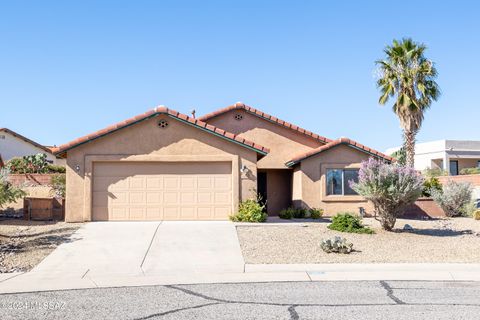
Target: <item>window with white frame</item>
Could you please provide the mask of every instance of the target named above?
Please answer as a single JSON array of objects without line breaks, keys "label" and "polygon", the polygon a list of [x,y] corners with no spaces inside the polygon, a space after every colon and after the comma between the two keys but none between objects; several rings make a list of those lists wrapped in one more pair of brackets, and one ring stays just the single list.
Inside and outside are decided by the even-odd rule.
[{"label": "window with white frame", "polygon": [[327,169],[326,177],[327,177],[326,181],[327,195],[358,195],[352,188],[350,188],[349,181],[358,181],[358,175],[359,169]]}]

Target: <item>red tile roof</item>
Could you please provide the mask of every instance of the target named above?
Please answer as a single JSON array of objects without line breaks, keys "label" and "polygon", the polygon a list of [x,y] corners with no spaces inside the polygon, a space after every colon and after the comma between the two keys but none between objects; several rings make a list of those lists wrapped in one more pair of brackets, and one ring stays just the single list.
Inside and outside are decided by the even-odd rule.
[{"label": "red tile roof", "polygon": [[30,139],[7,128],[0,128],[0,132],[5,132],[10,134],[28,143],[49,153],[53,153],[51,149],[36,142]]},{"label": "red tile roof", "polygon": [[277,124],[290,129],[301,133],[312,138],[325,143],[332,141],[332,140],[327,138],[311,132],[307,130],[285,121],[277,118],[252,107],[248,106],[241,102],[237,102],[236,104],[226,107],[205,115],[199,118],[202,121],[208,122],[208,120],[217,116],[223,114],[232,110],[244,110],[249,113],[266,120]]},{"label": "red tile roof", "polygon": [[66,152],[71,149],[122,129],[139,122],[164,114],[175,119],[220,137],[239,144],[245,147],[252,149],[261,154],[266,155],[269,151],[269,149],[258,144],[245,139],[240,136],[234,134],[215,127],[204,122],[163,106],[159,106],[151,110],[100,130],[88,135],[84,136],[62,145],[54,149],[54,153],[58,155],[65,155]]},{"label": "red tile roof", "polygon": [[339,145],[346,145],[354,148],[358,150],[369,154],[375,157],[382,158],[391,162],[395,159],[391,157],[373,149],[367,147],[351,139],[342,137],[342,138],[332,141],[324,145],[309,151],[297,155],[285,164],[290,167],[310,157],[330,149]]}]

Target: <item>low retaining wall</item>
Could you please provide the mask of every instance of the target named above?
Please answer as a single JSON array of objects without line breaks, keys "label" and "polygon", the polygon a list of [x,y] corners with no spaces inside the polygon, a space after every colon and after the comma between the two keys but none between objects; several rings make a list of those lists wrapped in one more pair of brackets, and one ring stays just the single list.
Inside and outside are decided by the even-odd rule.
[{"label": "low retaining wall", "polygon": [[446,217],[444,210],[438,206],[433,199],[429,198],[420,198],[412,205],[407,208],[402,216],[402,217],[407,218],[433,218]]},{"label": "low retaining wall", "polygon": [[47,186],[51,184],[51,179],[54,174],[9,174],[8,178],[9,182],[15,186],[24,187]]},{"label": "low retaining wall", "polygon": [[438,179],[440,183],[444,184],[448,182],[450,180],[457,182],[468,182],[472,184],[473,186],[478,187],[480,186],[480,174],[475,174],[471,175],[467,175],[447,176],[439,176]]}]

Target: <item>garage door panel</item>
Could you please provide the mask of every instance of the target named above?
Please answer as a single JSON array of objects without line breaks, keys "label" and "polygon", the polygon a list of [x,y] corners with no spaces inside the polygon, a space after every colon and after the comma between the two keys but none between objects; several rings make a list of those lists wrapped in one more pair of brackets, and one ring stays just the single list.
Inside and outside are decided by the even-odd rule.
[{"label": "garage door panel", "polygon": [[215,177],[214,182],[214,188],[217,189],[227,189],[231,184],[231,182],[229,178],[227,177]]},{"label": "garage door panel", "polygon": [[164,193],[156,191],[158,192],[147,192],[146,195],[146,201],[147,205],[161,205],[163,202],[163,194]]},{"label": "garage door panel", "polygon": [[167,189],[177,189],[180,187],[179,184],[179,178],[175,177],[165,177],[164,180],[164,188]]},{"label": "garage door panel", "polygon": [[229,193],[216,192],[214,195],[214,199],[215,203],[216,203],[224,205],[229,204],[231,200],[231,194]]},{"label": "garage door panel", "polygon": [[129,188],[130,190],[135,189],[145,189],[146,187],[146,177],[130,177],[129,180]]},{"label": "garage door panel", "polygon": [[146,180],[146,188],[150,190],[162,190],[163,188],[163,178],[161,177],[147,177]]},{"label": "garage door panel", "polygon": [[146,193],[142,192],[130,192],[129,195],[129,204],[132,205],[144,204],[146,203],[145,199],[146,197]]},{"label": "garage door panel", "polygon": [[197,195],[197,199],[198,203],[205,204],[213,203],[213,194],[210,192],[198,192]]},{"label": "garage door panel", "polygon": [[94,168],[92,192],[92,212],[94,220],[194,220],[227,219],[232,207],[232,190],[231,163],[157,163],[109,162],[104,163],[95,163]]},{"label": "garage door panel", "polygon": [[213,187],[213,177],[198,177],[197,182],[198,180],[198,188],[201,189],[212,189]]}]

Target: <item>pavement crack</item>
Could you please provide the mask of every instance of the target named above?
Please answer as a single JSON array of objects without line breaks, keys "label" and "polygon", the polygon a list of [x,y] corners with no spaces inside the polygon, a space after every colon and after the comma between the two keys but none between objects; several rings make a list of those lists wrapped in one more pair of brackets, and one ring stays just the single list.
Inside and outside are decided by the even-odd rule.
[{"label": "pavement crack", "polygon": [[149,244],[149,245],[146,251],[141,263],[140,268],[141,269],[143,274],[144,274],[143,265],[150,250],[157,233],[159,228],[162,223],[161,221],[157,226]]},{"label": "pavement crack", "polygon": [[298,320],[299,318],[299,316],[295,309],[296,306],[295,305],[291,305],[288,309],[288,311],[290,314],[290,318],[293,320]]},{"label": "pavement crack", "polygon": [[241,302],[225,300],[211,297],[200,293],[198,293],[188,289],[179,287],[173,285],[169,285],[164,287],[175,289],[183,292],[189,295],[190,295],[202,298],[206,300],[218,302],[223,303],[239,303]]},{"label": "pavement crack", "polygon": [[221,304],[216,302],[214,303],[210,303],[194,306],[190,307],[182,308],[175,309],[159,313],[152,314],[144,317],[136,318],[134,319],[137,320],[143,320],[150,319],[167,315],[179,312],[188,310],[197,309],[209,306]]},{"label": "pavement crack", "polygon": [[387,296],[397,304],[406,304],[403,301],[394,295],[392,287],[385,281],[381,280],[383,281],[380,281],[380,285],[387,291]]}]

